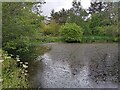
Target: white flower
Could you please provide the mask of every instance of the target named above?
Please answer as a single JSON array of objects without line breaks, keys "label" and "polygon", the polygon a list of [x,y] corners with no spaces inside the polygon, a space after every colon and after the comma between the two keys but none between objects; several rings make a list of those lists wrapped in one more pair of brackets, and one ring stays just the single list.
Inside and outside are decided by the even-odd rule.
[{"label": "white flower", "polygon": [[11,59],[11,57],[9,56],[5,57],[8,59]]},{"label": "white flower", "polygon": [[19,63],[20,59],[18,55],[17,54],[16,59]]},{"label": "white flower", "polygon": [[18,62],[21,60],[17,59]]},{"label": "white flower", "polygon": [[27,73],[23,74],[26,76],[27,76]]},{"label": "white flower", "polygon": [[24,64],[23,65],[24,68],[28,68],[28,66]]},{"label": "white flower", "polygon": [[22,71],[22,75],[24,72],[25,71]]},{"label": "white flower", "polygon": [[16,59],[21,59],[18,57],[16,57]]},{"label": "white flower", "polygon": [[25,62],[25,64],[28,64],[28,62]]},{"label": "white flower", "polygon": [[21,65],[23,62],[20,62]]},{"label": "white flower", "polygon": [[0,79],[0,82],[4,81],[2,80],[4,79]]},{"label": "white flower", "polygon": [[5,56],[8,56],[8,54],[5,54]]},{"label": "white flower", "polygon": [[12,57],[14,55],[11,54],[10,56]]},{"label": "white flower", "polygon": [[0,60],[0,64],[1,63],[5,60]]},{"label": "white flower", "polygon": [[16,57],[19,57],[19,55],[16,55]]},{"label": "white flower", "polygon": [[29,71],[25,70],[26,73]]}]

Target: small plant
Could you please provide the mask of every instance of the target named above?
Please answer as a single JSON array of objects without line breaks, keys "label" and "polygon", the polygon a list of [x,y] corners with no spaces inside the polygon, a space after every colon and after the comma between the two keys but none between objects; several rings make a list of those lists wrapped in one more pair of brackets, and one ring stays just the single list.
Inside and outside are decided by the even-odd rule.
[{"label": "small plant", "polygon": [[61,35],[63,40],[67,42],[81,42],[81,39],[83,35],[83,29],[81,27],[74,23],[67,23],[61,27],[60,32]]}]

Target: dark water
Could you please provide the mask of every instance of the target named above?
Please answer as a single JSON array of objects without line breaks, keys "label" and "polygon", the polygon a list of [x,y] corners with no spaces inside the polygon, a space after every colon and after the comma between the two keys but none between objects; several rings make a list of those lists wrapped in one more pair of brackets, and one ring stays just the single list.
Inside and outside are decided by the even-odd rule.
[{"label": "dark water", "polygon": [[33,87],[52,88],[117,88],[118,86],[118,44],[74,44],[52,43],[48,44],[45,44],[45,46],[51,47],[51,50],[43,55],[38,57],[36,61],[33,63],[31,63],[29,70],[29,79],[33,86]]}]

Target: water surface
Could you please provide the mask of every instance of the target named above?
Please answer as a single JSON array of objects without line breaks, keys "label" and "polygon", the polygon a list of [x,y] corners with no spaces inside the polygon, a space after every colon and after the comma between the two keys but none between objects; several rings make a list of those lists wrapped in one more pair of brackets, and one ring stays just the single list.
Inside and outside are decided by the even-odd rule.
[{"label": "water surface", "polygon": [[117,67],[118,59],[118,45],[116,44],[84,44],[74,43],[70,44],[60,43],[51,43],[43,45],[51,48],[52,49],[43,55],[38,57],[33,66],[31,63],[29,70],[31,72],[29,73],[30,81],[33,85],[34,87],[51,88],[117,88],[118,86],[117,82],[118,76],[118,65]]}]

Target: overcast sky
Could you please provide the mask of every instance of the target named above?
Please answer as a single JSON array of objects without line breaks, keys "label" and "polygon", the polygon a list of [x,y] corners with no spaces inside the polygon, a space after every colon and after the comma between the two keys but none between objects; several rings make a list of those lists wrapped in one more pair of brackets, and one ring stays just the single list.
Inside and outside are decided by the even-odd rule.
[{"label": "overcast sky", "polygon": [[[42,8],[43,11],[43,15],[47,16],[51,16],[50,15],[51,10],[55,9],[53,10],[58,11],[62,9],[63,8],[68,9],[72,7],[72,1],[74,0],[45,0],[46,4],[44,4]],[[88,8],[90,5],[90,0],[81,0],[81,3],[84,9],[85,7],[85,9]]]}]

